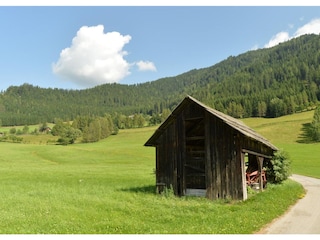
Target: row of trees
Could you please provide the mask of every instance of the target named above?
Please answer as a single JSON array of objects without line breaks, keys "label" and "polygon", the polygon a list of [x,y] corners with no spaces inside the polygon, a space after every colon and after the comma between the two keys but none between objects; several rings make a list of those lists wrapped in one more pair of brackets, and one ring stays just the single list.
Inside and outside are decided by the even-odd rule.
[{"label": "row of trees", "polygon": [[110,116],[100,117],[91,117],[86,116],[82,117],[78,117],[74,120],[72,124],[67,123],[60,119],[55,119],[55,124],[50,133],[55,136],[59,136],[58,142],[63,145],[72,144],[80,137],[82,137],[82,141],[86,143],[91,142],[96,142],[102,139],[106,138],[112,134],[116,134],[117,132],[114,127],[112,120]]},{"label": "row of trees", "polygon": [[316,96],[309,97],[306,91],[302,91],[302,92],[294,95],[281,97],[281,95],[270,94],[269,96],[260,96],[248,97],[240,96],[235,100],[227,101],[223,103],[223,100],[217,100],[214,106],[217,110],[224,112],[229,115],[237,118],[254,117],[269,117],[271,118],[278,117],[315,108],[317,104],[318,100]]},{"label": "row of trees", "polygon": [[9,132],[0,133],[0,141],[22,142],[23,138],[18,136],[29,134],[35,135],[49,133],[55,136],[59,136],[58,143],[65,145],[74,143],[77,139],[82,138],[82,142],[86,143],[99,141],[100,140],[106,138],[112,134],[118,134],[119,129],[138,128],[160,124],[172,112],[166,108],[161,114],[154,114],[151,116],[141,114],[137,114],[128,116],[121,114],[115,113],[111,115],[107,113],[104,117],[96,116],[78,116],[72,121],[65,121],[59,118],[54,119],[54,126],[51,130],[46,122],[42,123],[31,132],[28,125],[25,125],[22,129],[14,127],[10,128]]},{"label": "row of trees", "polygon": [[139,114],[134,115],[130,116],[126,116],[122,114],[112,114],[114,115],[107,114],[103,117],[83,116],[78,116],[73,120],[71,124],[60,119],[55,119],[55,124],[51,131],[52,135],[60,137],[58,142],[65,145],[74,143],[78,138],[82,137],[82,142],[86,143],[95,142],[104,139],[113,134],[114,135],[118,133],[119,129],[136,128],[143,127],[147,125],[155,125],[160,123],[171,113],[168,109],[161,114],[153,115],[152,117]]}]

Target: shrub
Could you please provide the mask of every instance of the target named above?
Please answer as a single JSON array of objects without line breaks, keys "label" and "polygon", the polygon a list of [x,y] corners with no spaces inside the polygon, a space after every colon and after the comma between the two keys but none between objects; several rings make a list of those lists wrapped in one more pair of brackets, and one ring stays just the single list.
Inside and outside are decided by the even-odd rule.
[{"label": "shrub", "polygon": [[14,143],[20,143],[24,140],[23,139],[22,137],[19,137],[15,135],[9,135],[9,138],[8,139],[12,141]]},{"label": "shrub", "polygon": [[291,161],[289,157],[288,153],[283,150],[279,150],[281,151],[276,152],[271,160],[269,165],[267,167],[267,172],[268,178],[271,182],[276,183],[280,183],[287,179],[291,174]]},{"label": "shrub", "polygon": [[75,143],[76,139],[80,137],[81,137],[82,133],[81,130],[77,129],[74,129],[74,128],[70,126],[66,126],[64,130],[64,132],[60,133],[60,137],[62,137],[58,139],[58,143],[63,144],[61,145],[66,145]]},{"label": "shrub", "polygon": [[16,130],[17,132],[16,128],[11,128],[9,132],[11,134],[16,134]]}]

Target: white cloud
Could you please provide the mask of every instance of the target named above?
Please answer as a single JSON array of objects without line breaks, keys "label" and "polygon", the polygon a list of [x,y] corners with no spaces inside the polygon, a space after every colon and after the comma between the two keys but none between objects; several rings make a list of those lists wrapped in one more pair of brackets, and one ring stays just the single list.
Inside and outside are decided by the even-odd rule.
[{"label": "white cloud", "polygon": [[298,37],[305,34],[319,34],[320,32],[320,19],[315,19],[310,22],[306,24],[300,28],[295,32],[294,37]]},{"label": "white cloud", "polygon": [[252,51],[257,50],[259,48],[258,44],[256,44],[249,50]]},{"label": "white cloud", "polygon": [[296,31],[292,37],[290,37],[288,32],[280,32],[271,38],[269,42],[263,47],[268,48],[275,46],[280,43],[283,42],[290,40],[290,39],[298,37],[305,34],[319,34],[320,32],[320,19],[315,19],[313,20],[301,27]]},{"label": "white cloud", "polygon": [[140,61],[135,64],[138,66],[139,71],[157,71],[157,70],[153,62],[147,61]]},{"label": "white cloud", "polygon": [[118,82],[122,79],[130,74],[130,69],[133,65],[126,61],[124,58],[127,54],[127,52],[123,50],[124,46],[130,42],[132,36],[128,35],[123,36],[118,32],[112,32],[104,33],[104,25],[99,25],[90,27],[86,26],[81,27],[74,38],[73,38],[71,46],[62,50],[58,61],[51,66],[54,73],[81,86],[89,87],[106,83],[111,83]]},{"label": "white cloud", "polygon": [[263,47],[268,48],[269,48],[277,45],[282,42],[286,41],[290,39],[289,37],[289,33],[287,32],[279,32],[279,33],[272,37],[270,41]]}]

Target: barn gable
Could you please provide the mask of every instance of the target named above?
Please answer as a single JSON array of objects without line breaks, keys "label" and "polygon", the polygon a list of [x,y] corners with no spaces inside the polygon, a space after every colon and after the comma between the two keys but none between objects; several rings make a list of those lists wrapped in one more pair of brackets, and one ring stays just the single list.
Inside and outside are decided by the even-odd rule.
[{"label": "barn gable", "polygon": [[262,171],[263,160],[271,158],[274,151],[279,150],[266,139],[244,124],[240,121],[207,106],[188,95],[174,110],[170,116],[165,120],[145,144],[145,146],[152,146],[156,147],[156,182],[159,192],[164,187],[168,187],[172,186],[176,195],[183,196],[191,192],[198,193],[203,192],[209,199],[216,199],[230,197],[234,199],[246,199],[247,195],[246,190],[246,182],[245,163],[244,156],[247,154],[256,158],[259,172]]}]

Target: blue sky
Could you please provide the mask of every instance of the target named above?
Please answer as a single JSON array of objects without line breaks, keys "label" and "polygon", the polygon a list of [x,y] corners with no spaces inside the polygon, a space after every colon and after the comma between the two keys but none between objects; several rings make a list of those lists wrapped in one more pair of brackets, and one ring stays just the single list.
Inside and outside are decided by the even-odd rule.
[{"label": "blue sky", "polygon": [[247,51],[260,48],[269,47],[305,33],[320,33],[320,6],[306,7],[300,6],[294,7],[248,6],[175,6],[80,6],[15,6],[0,6],[0,28],[1,32],[0,45],[0,91],[5,90],[11,85],[17,86],[27,83],[47,88],[82,89],[109,82],[115,82],[123,84],[142,83],[180,74],[187,71],[211,66],[231,56],[236,56]]}]

